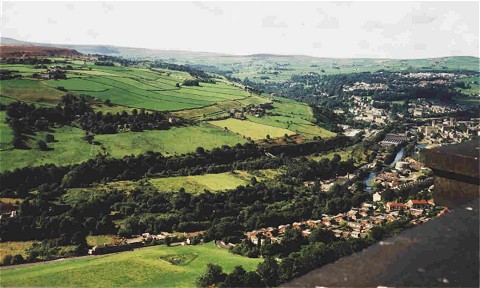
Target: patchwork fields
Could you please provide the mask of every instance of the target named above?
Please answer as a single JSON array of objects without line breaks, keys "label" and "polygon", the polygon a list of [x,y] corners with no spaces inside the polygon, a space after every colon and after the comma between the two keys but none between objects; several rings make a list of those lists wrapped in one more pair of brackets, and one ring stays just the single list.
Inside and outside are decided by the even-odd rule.
[{"label": "patchwork fields", "polygon": [[[5,121],[5,111],[0,111],[0,156],[2,160],[0,172],[28,166],[37,166],[45,164],[67,165],[79,163],[96,157],[99,153],[108,157],[120,158],[129,155],[136,155],[150,151],[160,152],[166,155],[178,155],[195,151],[198,146],[208,150],[225,145],[233,146],[238,143],[246,143],[248,139],[259,140],[267,138],[279,138],[285,135],[300,135],[304,140],[318,136],[326,138],[336,135],[315,125],[310,106],[284,98],[276,97],[271,109],[261,117],[256,117],[246,114],[247,120],[229,119],[231,110],[240,110],[249,105],[258,105],[268,103],[270,99],[246,91],[242,85],[232,83],[219,76],[214,77],[216,84],[200,82],[199,86],[182,86],[183,81],[194,79],[191,75],[185,72],[163,69],[150,69],[138,67],[104,66],[97,66],[90,62],[68,60],[73,69],[65,70],[67,78],[58,80],[46,79],[48,75],[46,68],[37,69],[32,65],[20,65],[0,64],[0,69],[10,69],[22,75],[22,79],[1,80],[0,103],[6,105],[18,100],[41,106],[52,106],[57,104],[66,92],[93,96],[99,100],[91,107],[97,112],[117,114],[125,111],[132,113],[133,108],[144,108],[149,111],[168,111],[171,115],[193,121],[186,126],[162,130],[146,130],[142,132],[129,132],[95,135],[95,139],[100,145],[91,145],[83,139],[85,132],[77,127],[56,127],[48,134],[53,134],[56,141],[48,144],[48,151],[41,151],[36,141],[45,139],[46,131],[27,136],[26,144],[28,149],[13,149],[11,143],[13,135],[12,131]],[[42,77],[32,78],[33,73],[39,73]],[[114,105],[102,104],[107,99]]]},{"label": "patchwork fields", "polygon": [[[184,72],[156,69],[97,66],[91,64],[73,65],[75,70],[67,70],[67,79],[53,80],[44,79],[42,80],[31,78],[33,73],[40,73],[45,71],[41,69],[36,69],[28,65],[5,65],[1,64],[0,69],[10,69],[23,72],[24,79],[2,80],[2,87],[0,95],[23,101],[56,104],[64,93],[57,88],[62,87],[72,93],[90,95],[102,100],[109,100],[113,103],[130,107],[162,111],[171,111],[208,106],[218,102],[242,99],[249,96],[248,92],[222,79],[217,79],[215,84],[202,82],[199,86],[182,86],[183,81],[187,79],[193,79],[188,73]],[[177,83],[181,86],[176,87]]]},{"label": "patchwork fields", "polygon": [[[159,246],[149,247],[121,253],[72,259],[29,266],[0,270],[1,285],[11,287],[54,287],[79,287],[111,287],[115,286],[130,287],[162,286],[167,287],[194,287],[196,278],[205,272],[207,262],[222,266],[224,271],[231,272],[235,266],[241,265],[248,271],[256,270],[257,265],[263,260],[256,258],[247,258],[230,253],[225,249],[218,248],[212,243],[194,246],[179,246],[175,247]],[[172,257],[189,260],[182,263],[172,264]]]}]

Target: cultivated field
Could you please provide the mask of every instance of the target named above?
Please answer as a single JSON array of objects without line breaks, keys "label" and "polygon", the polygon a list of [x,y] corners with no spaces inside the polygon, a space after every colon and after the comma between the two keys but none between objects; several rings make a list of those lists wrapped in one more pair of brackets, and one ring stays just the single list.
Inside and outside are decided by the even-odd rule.
[{"label": "cultivated field", "polygon": [[234,133],[238,134],[246,138],[249,138],[253,140],[265,139],[268,135],[272,138],[282,137],[286,134],[291,135],[297,134],[296,133],[287,129],[275,127],[267,125],[256,123],[246,120],[242,120],[230,118],[223,120],[213,121],[207,122],[218,127],[222,128],[226,127],[230,131]]},{"label": "cultivated field", "polygon": [[1,285],[11,287],[23,287],[28,286],[45,287],[49,286],[64,287],[111,287],[115,286],[132,287],[161,286],[166,287],[194,287],[196,278],[205,272],[207,263],[212,263],[223,266],[224,271],[231,272],[235,266],[242,265],[245,269],[250,271],[255,269],[261,259],[243,257],[230,253],[225,249],[218,248],[212,243],[194,246],[180,246],[174,247],[158,246],[139,249],[132,251],[107,255],[87,257],[35,265],[27,267],[0,270]]},{"label": "cultivated field", "polygon": [[367,164],[367,160],[368,154],[366,154],[364,148],[359,145],[353,145],[355,146],[351,146],[341,149],[336,149],[333,151],[315,156],[316,155],[310,156],[308,158],[316,161],[320,161],[322,159],[326,158],[330,160],[334,157],[335,154],[338,154],[341,158],[344,161],[348,160],[351,156],[353,158],[356,164],[356,165],[360,166],[364,164]]}]

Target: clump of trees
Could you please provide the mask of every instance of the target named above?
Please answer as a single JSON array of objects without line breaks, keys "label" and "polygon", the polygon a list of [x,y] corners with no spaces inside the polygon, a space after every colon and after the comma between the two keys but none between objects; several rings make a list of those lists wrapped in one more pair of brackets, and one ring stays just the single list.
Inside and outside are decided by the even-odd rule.
[{"label": "clump of trees", "polygon": [[182,85],[185,86],[200,86],[199,83],[199,81],[195,79],[187,79],[183,81]]}]

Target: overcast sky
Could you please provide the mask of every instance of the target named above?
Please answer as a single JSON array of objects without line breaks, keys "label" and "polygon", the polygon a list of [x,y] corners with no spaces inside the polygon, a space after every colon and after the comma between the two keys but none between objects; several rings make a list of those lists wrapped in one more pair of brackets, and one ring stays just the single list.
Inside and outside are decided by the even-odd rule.
[{"label": "overcast sky", "polygon": [[460,55],[479,56],[479,2],[266,2],[68,2],[2,2],[1,36],[27,41],[69,44],[96,44],[148,48],[217,52],[232,54],[272,53],[279,54],[299,54],[323,57],[371,57],[394,58],[421,58]]}]

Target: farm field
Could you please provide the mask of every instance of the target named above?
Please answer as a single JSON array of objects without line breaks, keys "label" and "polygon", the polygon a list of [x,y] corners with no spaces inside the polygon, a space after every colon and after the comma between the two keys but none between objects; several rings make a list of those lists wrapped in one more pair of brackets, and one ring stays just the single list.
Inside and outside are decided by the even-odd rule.
[{"label": "farm field", "polygon": [[166,155],[182,154],[192,152],[198,147],[202,147],[207,150],[224,145],[232,146],[238,143],[245,143],[245,140],[233,134],[214,127],[200,124],[199,126],[178,127],[167,130],[154,130],[139,132],[130,132],[106,135],[96,135],[95,140],[100,141],[104,146],[111,157],[119,158],[128,155],[137,155],[149,151],[160,152]]},{"label": "farm field", "polygon": [[[148,189],[148,186],[155,188],[162,192],[175,192],[180,190],[180,188],[184,188],[186,193],[195,194],[202,193],[206,189],[213,192],[225,191],[229,189],[233,189],[241,185],[249,184],[253,176],[260,182],[273,179],[280,173],[276,170],[267,169],[265,170],[258,170],[251,172],[235,170],[234,173],[230,172],[189,176],[184,176],[160,178],[152,178],[147,180],[137,181],[116,181],[103,184],[97,184],[93,187],[81,188],[71,188],[62,196],[62,200],[66,203],[71,203],[87,199],[116,190],[128,195],[134,190],[139,188],[145,193],[152,193],[149,191],[157,191]],[[112,241],[112,238],[107,238],[100,236],[87,236],[87,242],[92,246],[99,242],[106,241],[105,243]]]},{"label": "farm field", "polygon": [[338,154],[341,158],[344,161],[349,159],[349,157],[353,157],[354,160],[357,165],[360,166],[367,163],[367,156],[364,152],[364,151],[361,146],[355,145],[354,146],[350,146],[342,149],[336,149],[333,151],[316,156],[310,156],[306,158],[308,158],[316,161],[320,161],[321,159],[326,158],[330,160],[334,157],[335,154]]},{"label": "farm field", "polygon": [[95,157],[98,153],[103,152],[101,147],[105,148],[105,151],[109,157],[121,158],[127,155],[137,155],[149,151],[160,152],[166,155],[182,154],[192,152],[200,146],[207,150],[224,145],[232,146],[238,143],[243,143],[247,141],[232,133],[207,125],[202,124],[198,126],[193,126],[172,128],[168,130],[152,130],[140,132],[129,132],[114,134],[95,135],[95,139],[103,145],[92,145],[82,139],[85,133],[81,129],[68,126],[56,128],[53,134],[56,141],[48,144],[49,151],[41,151],[35,142],[40,139],[45,139],[46,131],[30,137],[27,143],[31,149],[10,149],[11,131],[9,125],[3,125],[1,131],[1,147],[0,156],[2,160],[0,171],[11,170],[28,166],[37,166],[51,163],[57,165],[68,165],[80,163]]},{"label": "farm field", "polygon": [[107,135],[98,135],[94,138],[103,144],[107,151],[109,156],[119,158],[128,155],[137,155],[149,151],[160,152],[169,155],[182,154],[192,152],[198,147],[202,147],[207,150],[224,145],[232,146],[238,143],[245,143],[245,140],[229,132],[225,132],[220,129],[201,124],[198,126],[192,126],[172,128],[168,130],[154,130],[139,132],[130,132]]},{"label": "farm field", "polygon": [[472,57],[449,57],[426,59],[410,59],[406,60],[398,59],[361,59],[319,58],[304,56],[291,56],[287,57],[279,56],[266,56],[249,56],[225,57],[211,57],[207,59],[191,59],[187,62],[195,64],[204,64],[205,60],[210,65],[216,66],[221,70],[231,70],[235,71],[231,76],[243,79],[247,78],[258,83],[275,82],[279,82],[289,80],[293,75],[306,74],[312,72],[322,75],[328,75],[348,73],[371,72],[375,72],[381,69],[392,71],[405,71],[419,69],[450,70],[461,69],[473,71],[478,71],[478,58]]},{"label": "farm field", "polygon": [[13,132],[9,125],[5,122],[6,116],[6,111],[0,111],[0,151],[5,150],[9,148],[11,148],[11,142],[13,138]]},{"label": "farm field", "polygon": [[[0,166],[0,171],[12,170],[16,168],[21,168],[27,166],[37,166],[45,164],[68,165],[80,163],[95,157],[101,151],[99,146],[91,145],[82,139],[84,133],[81,129],[68,126],[58,128],[52,133],[56,141],[52,143],[48,143],[49,151],[41,151],[36,144],[36,140],[45,139],[46,132],[41,132],[36,135],[31,137],[27,143],[31,149],[12,149],[0,151],[0,157],[2,160]],[[5,132],[2,128],[2,137]]]},{"label": "farm field", "polygon": [[[219,102],[243,99],[249,96],[248,92],[232,85],[227,80],[217,79],[215,84],[201,82],[199,86],[182,86],[183,81],[187,79],[193,79],[188,73],[184,72],[161,69],[147,69],[143,68],[98,66],[89,63],[84,65],[73,64],[75,70],[67,70],[67,79],[53,80],[40,80],[31,78],[33,73],[45,73],[46,69],[34,69],[32,65],[10,65],[0,64],[0,69],[5,69],[25,71],[22,79],[2,80],[2,87],[0,95],[9,97],[16,100],[39,103],[56,104],[66,92],[59,91],[57,87],[62,87],[75,94],[86,94],[102,100],[109,100],[115,104],[136,108],[142,108],[161,111],[175,111],[208,106]],[[181,85],[180,89],[176,87],[177,83]]]},{"label": "farm field", "polygon": [[[232,254],[225,249],[218,248],[212,243],[194,246],[179,246],[175,247],[157,246],[139,249],[132,251],[107,255],[95,256],[41,264],[25,267],[0,270],[1,285],[12,287],[36,286],[41,287],[53,286],[72,287],[111,287],[115,286],[132,287],[161,286],[166,287],[194,287],[196,278],[205,272],[206,266],[209,262],[223,267],[224,271],[231,272],[235,266],[241,265],[248,271],[253,271],[262,259],[248,258]],[[178,264],[171,264],[172,259],[180,260]]]},{"label": "farm field", "polygon": [[279,97],[274,97],[277,101],[272,104],[274,109],[268,111],[275,115],[266,115],[262,117],[246,116],[249,120],[256,123],[268,125],[293,131],[305,137],[310,139],[316,136],[324,138],[329,138],[335,136],[335,134],[314,124],[313,112],[309,106],[290,99]]},{"label": "farm field", "polygon": [[181,188],[184,188],[186,192],[195,194],[202,192],[206,189],[212,192],[233,189],[241,185],[249,184],[253,176],[260,182],[268,179],[272,179],[277,172],[273,170],[258,170],[256,176],[245,171],[236,170],[234,173],[229,172],[214,174],[209,174],[190,176],[186,176],[163,178],[158,178],[150,179],[149,181],[153,186],[162,191],[177,191]]},{"label": "farm field", "polygon": [[[65,93],[54,88],[43,85],[40,80],[18,79],[13,80],[2,80],[0,88],[0,95],[6,97],[16,100],[21,101],[36,103],[56,104],[61,98]],[[2,68],[1,64],[0,68]]]},{"label": "farm field", "polygon": [[225,127],[232,132],[253,140],[265,139],[268,134],[272,138],[282,137],[286,134],[291,135],[297,134],[295,132],[282,128],[275,127],[263,124],[256,123],[249,121],[230,118],[223,120],[211,121],[207,122],[221,128]]}]

